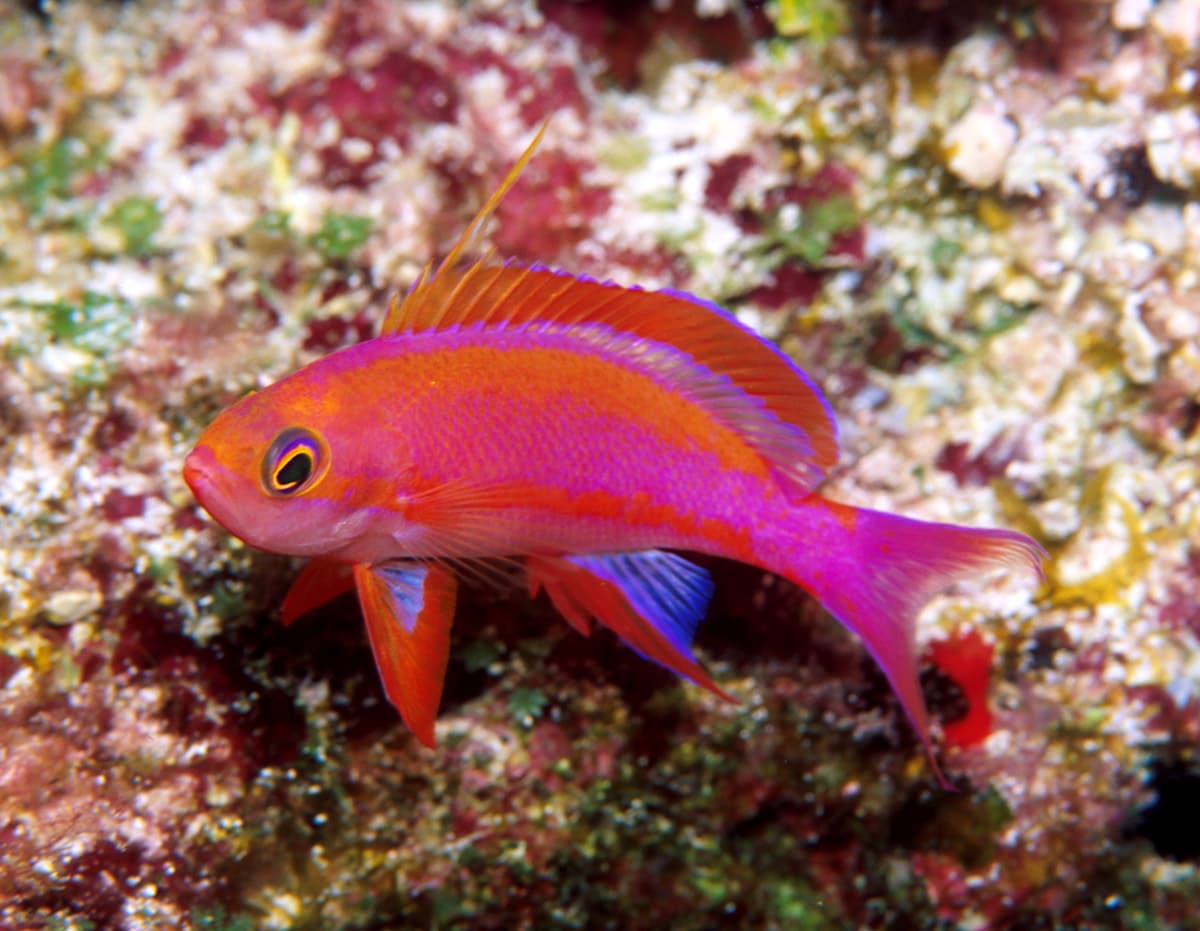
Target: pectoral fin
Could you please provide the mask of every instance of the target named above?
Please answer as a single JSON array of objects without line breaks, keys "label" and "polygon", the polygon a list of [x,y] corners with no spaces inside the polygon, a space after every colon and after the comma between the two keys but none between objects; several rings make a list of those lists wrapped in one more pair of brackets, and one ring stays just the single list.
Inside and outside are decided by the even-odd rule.
[{"label": "pectoral fin", "polygon": [[442,691],[449,650],[449,634],[456,598],[456,583],[452,574],[443,567],[396,560],[372,566],[354,565],[353,574],[375,659],[388,699],[398,710],[408,726],[422,743],[431,748],[435,745],[434,726]]},{"label": "pectoral fin", "polygon": [[580,632],[588,634],[592,617],[614,632],[638,653],[728,700],[730,696],[715,685],[691,653],[691,644],[697,625],[704,615],[713,587],[706,572],[674,554],[653,550],[628,553],[529,558],[526,562],[532,588],[544,587],[558,611]]},{"label": "pectoral fin", "polygon": [[313,559],[305,565],[291,585],[281,605],[281,621],[286,627],[302,616],[318,608],[354,587],[352,568],[348,564],[325,560]]}]

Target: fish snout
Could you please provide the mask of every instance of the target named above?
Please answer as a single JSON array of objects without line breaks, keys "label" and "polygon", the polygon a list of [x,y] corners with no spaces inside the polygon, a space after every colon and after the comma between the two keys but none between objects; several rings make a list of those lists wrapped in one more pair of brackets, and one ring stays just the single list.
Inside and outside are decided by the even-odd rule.
[{"label": "fish snout", "polygon": [[183,470],[183,478],[195,497],[203,503],[206,491],[210,490],[214,485],[218,466],[216,457],[212,449],[205,445],[199,445],[192,450],[185,459]]}]

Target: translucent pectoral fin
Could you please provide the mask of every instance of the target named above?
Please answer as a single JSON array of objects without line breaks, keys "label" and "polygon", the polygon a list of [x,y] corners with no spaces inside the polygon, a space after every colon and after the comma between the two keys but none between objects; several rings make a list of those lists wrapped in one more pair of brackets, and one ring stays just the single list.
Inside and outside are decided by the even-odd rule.
[{"label": "translucent pectoral fin", "polygon": [[449,649],[449,632],[456,600],[456,580],[444,567],[396,560],[372,566],[354,565],[353,574],[374,656],[388,699],[398,710],[408,726],[422,743],[431,748],[435,745],[434,725],[441,696]]},{"label": "translucent pectoral fin", "polygon": [[528,558],[527,565],[532,584],[544,586],[556,607],[575,628],[587,634],[592,617],[614,632],[637,652],[722,697],[731,698],[716,686],[691,653],[691,643],[698,623],[704,616],[713,587],[707,573],[675,554],[652,550],[629,553]]},{"label": "translucent pectoral fin", "polygon": [[327,560],[313,559],[304,566],[288,590],[280,609],[281,621],[287,627],[300,617],[320,607],[354,588],[354,581],[351,565]]}]

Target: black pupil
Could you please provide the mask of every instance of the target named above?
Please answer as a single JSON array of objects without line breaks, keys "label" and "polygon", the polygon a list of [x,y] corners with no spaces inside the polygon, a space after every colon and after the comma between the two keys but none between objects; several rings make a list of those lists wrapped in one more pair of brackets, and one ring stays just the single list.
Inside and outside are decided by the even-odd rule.
[{"label": "black pupil", "polygon": [[279,470],[276,476],[276,482],[281,489],[289,490],[302,484],[310,476],[313,465],[313,457],[307,452],[298,452]]}]

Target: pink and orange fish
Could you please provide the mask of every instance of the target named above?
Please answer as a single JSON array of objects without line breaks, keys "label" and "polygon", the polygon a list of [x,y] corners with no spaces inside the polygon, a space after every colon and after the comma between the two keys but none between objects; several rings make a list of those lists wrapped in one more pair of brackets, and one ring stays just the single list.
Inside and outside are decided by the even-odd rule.
[{"label": "pink and orange fish", "polygon": [[713,589],[708,574],[675,551],[693,551],[738,560],[783,576],[813,594],[833,615],[861,637],[888,677],[937,770],[918,673],[913,621],[927,598],[953,582],[1005,564],[1040,570],[1041,547],[1020,533],[922,522],[829,501],[814,490],[839,457],[834,417],[819,388],[778,350],[719,308],[684,293],[620,287],[539,267],[462,260],[480,236],[480,229],[531,157],[545,126],[436,271],[426,270],[404,299],[393,301],[379,337],[333,353],[229,407],[208,427],[184,464],[184,477],[200,504],[228,531],[262,550],[312,558],[283,602],[286,623],[353,586],[357,591],[386,695],[421,742],[432,747],[456,597],[456,567],[499,558],[520,562],[533,594],[543,588],[566,620],[585,636],[599,621],[641,654],[725,697],[694,657],[690,646]]}]

